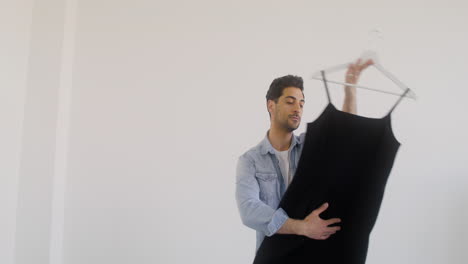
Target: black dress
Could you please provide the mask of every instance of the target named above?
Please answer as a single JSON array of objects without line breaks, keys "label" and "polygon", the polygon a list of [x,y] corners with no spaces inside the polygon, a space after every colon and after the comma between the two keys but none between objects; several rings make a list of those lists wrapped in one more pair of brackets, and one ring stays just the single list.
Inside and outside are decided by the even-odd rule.
[{"label": "black dress", "polygon": [[284,209],[290,218],[302,219],[326,202],[330,203],[328,207],[320,216],[322,219],[341,218],[341,229],[325,240],[315,240],[304,236],[277,234],[264,239],[255,256],[254,264],[288,263],[349,264],[364,264],[366,260],[369,238],[379,212],[387,180],[400,145],[392,133],[391,122],[391,113],[409,89],[405,91],[385,117],[381,118],[371,118],[360,116],[337,110],[331,102],[324,74],[323,73],[325,87],[327,92],[329,103],[321,114],[315,121],[308,123],[302,152],[295,175],[278,206]]}]

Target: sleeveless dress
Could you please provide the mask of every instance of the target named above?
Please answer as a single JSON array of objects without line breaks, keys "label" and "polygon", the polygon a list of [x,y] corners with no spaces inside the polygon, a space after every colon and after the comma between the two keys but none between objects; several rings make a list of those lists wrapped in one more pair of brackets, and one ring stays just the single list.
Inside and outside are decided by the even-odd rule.
[{"label": "sleeveless dress", "polygon": [[340,218],[342,222],[334,225],[342,226],[340,230],[325,240],[317,240],[297,235],[276,234],[265,238],[256,253],[254,264],[288,263],[349,264],[364,264],[366,259],[370,234],[376,221],[383,197],[386,183],[400,145],[392,132],[391,123],[391,114],[393,110],[410,89],[405,91],[384,118],[369,118],[337,110],[331,102],[324,71],[322,74],[329,103],[315,121],[308,123],[302,152],[295,175],[278,206],[284,209],[290,218],[302,219],[326,202],[330,203],[328,207],[319,217],[323,219]]}]

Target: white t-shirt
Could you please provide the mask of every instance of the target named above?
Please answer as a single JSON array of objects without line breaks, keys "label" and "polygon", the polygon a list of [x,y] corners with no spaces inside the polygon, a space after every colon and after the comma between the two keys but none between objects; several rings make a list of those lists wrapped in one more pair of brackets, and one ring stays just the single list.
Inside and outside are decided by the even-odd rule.
[{"label": "white t-shirt", "polygon": [[283,151],[279,151],[275,149],[274,150],[279,161],[279,164],[281,172],[286,184],[286,188],[288,187],[292,179],[293,175],[290,174],[289,165],[290,167],[290,155],[291,147],[287,150]]}]

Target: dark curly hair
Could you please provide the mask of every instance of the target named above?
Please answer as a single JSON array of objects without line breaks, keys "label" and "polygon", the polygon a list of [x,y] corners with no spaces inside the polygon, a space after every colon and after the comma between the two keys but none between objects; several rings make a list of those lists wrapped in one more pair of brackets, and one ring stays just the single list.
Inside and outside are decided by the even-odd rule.
[{"label": "dark curly hair", "polygon": [[[304,96],[303,89],[303,81],[302,77],[298,76],[291,75],[288,75],[274,79],[269,88],[266,95],[266,100],[272,100],[276,103],[278,103],[278,99],[282,94],[284,89],[288,87],[295,87],[300,89]],[[270,116],[272,115],[268,112]]]}]

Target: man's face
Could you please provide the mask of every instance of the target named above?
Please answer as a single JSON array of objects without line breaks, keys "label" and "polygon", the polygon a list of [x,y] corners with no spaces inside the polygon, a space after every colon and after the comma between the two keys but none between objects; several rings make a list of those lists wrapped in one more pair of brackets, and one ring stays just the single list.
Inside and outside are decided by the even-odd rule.
[{"label": "man's face", "polygon": [[271,100],[268,101],[268,108],[272,114],[271,118],[271,122],[285,129],[286,131],[291,132],[298,128],[300,124],[301,119],[303,110],[303,106],[305,102],[304,97],[302,92],[299,88],[295,87],[288,87],[283,90],[283,94],[278,99],[278,104]]}]

